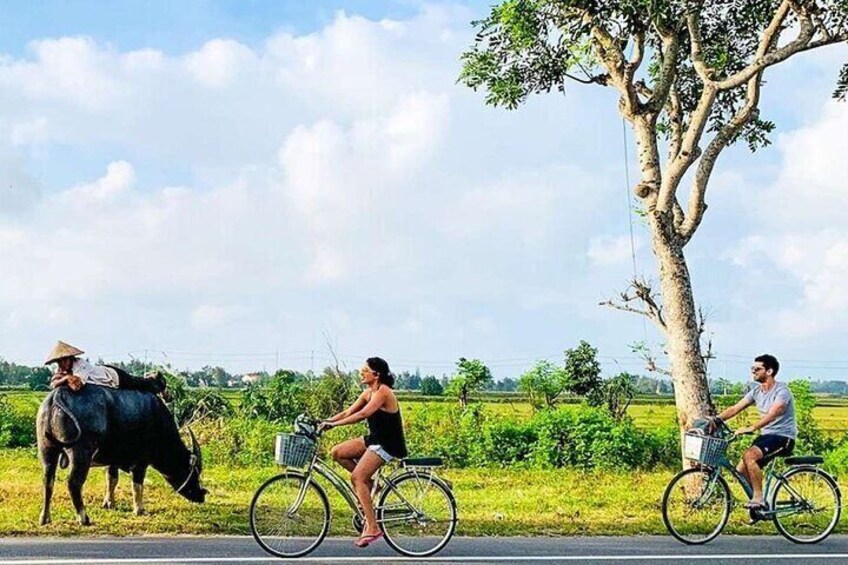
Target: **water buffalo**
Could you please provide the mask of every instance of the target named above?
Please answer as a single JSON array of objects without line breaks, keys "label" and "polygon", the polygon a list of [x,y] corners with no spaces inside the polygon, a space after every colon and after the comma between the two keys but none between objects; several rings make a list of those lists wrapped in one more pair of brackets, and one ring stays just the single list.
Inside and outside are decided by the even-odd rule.
[{"label": "water buffalo", "polygon": [[163,402],[154,394],[133,390],[122,390],[89,384],[75,393],[63,386],[52,391],[42,402],[37,417],[37,442],[43,470],[43,506],[40,518],[41,525],[50,523],[50,505],[57,467],[62,457],[70,464],[68,488],[80,525],[90,524],[82,499],[82,488],[91,466],[107,466],[107,490],[104,507],[112,507],[119,468],[132,473],[135,511],[138,515],[144,512],[142,499],[144,479],[148,465],[159,471],[178,493],[192,502],[204,503],[206,492],[200,481],[202,463],[199,446],[190,430],[192,446],[190,451],[181,439],[172,415]]}]

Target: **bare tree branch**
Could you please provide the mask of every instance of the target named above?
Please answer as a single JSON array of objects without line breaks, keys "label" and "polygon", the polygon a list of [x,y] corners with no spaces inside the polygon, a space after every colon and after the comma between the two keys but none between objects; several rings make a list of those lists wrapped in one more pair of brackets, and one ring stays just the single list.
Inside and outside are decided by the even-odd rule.
[{"label": "bare tree branch", "polygon": [[757,117],[762,77],[762,72],[754,76],[748,84],[745,104],[710,142],[698,165],[690,193],[687,216],[686,220],[680,227],[678,231],[685,245],[689,241],[701,222],[707,207],[705,200],[705,195],[709,179],[719,154],[749,121]]},{"label": "bare tree branch", "polygon": [[[662,307],[657,301],[657,295],[653,290],[650,283],[644,280],[634,279],[626,290],[619,295],[619,301],[611,300],[600,302],[599,305],[611,307],[620,310],[634,313],[646,316],[653,321],[664,331],[666,326],[662,311]],[[644,306],[644,309],[635,308],[629,304],[635,301],[641,302]]]},{"label": "bare tree branch", "polygon": [[663,63],[660,75],[654,87],[654,93],[645,105],[649,112],[658,113],[666,104],[670,92],[677,76],[677,68],[680,39],[678,34],[675,33],[667,37],[663,37],[663,48],[662,59]]},{"label": "bare tree branch", "polygon": [[[761,46],[762,53],[758,52],[757,58],[743,70],[721,81],[714,83],[719,90],[728,90],[743,84],[766,68],[781,62],[798,53],[830,44],[848,41],[848,32],[826,35],[822,40],[812,41],[817,32],[817,28],[810,14],[804,10],[799,9],[794,2],[787,2],[798,18],[800,27],[798,35],[793,41],[778,49],[768,50],[773,38],[764,37]],[[780,26],[770,27],[772,35],[776,34]]]},{"label": "bare tree branch", "polygon": [[669,377],[673,376],[671,371],[657,365],[655,359],[652,357],[648,357],[646,360],[646,370],[657,373],[662,374]]},{"label": "bare tree branch", "polygon": [[620,103],[627,119],[631,120],[641,111],[637,93],[633,83],[633,76],[636,69],[631,69],[619,44],[607,30],[593,23],[589,12],[585,10],[583,18],[586,23],[591,24],[591,33],[596,50],[608,72],[613,83],[618,89],[621,94]]},{"label": "bare tree branch", "polygon": [[672,86],[669,95],[669,100],[667,105],[669,120],[671,131],[668,155],[668,163],[672,162],[678,155],[682,146],[683,134],[683,114],[676,86]]},{"label": "bare tree branch", "polygon": [[690,9],[686,16],[686,21],[690,39],[690,55],[695,69],[698,75],[705,84],[711,83],[713,79],[714,69],[708,66],[704,60],[703,51],[703,41],[700,30],[700,19],[698,9]]},{"label": "bare tree branch", "polygon": [[672,208],[676,192],[681,180],[690,167],[700,155],[700,149],[697,144],[703,134],[704,129],[710,116],[713,105],[718,92],[712,87],[705,85],[697,106],[690,116],[690,122],[683,136],[679,152],[668,167],[661,186],[657,204],[657,211],[666,212]]}]

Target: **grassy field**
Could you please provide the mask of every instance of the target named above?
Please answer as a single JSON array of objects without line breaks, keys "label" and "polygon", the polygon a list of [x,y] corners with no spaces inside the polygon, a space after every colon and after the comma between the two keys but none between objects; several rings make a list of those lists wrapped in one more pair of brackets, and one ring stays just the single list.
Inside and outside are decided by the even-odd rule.
[{"label": "grassy field", "polygon": [[[813,410],[813,416],[821,431],[829,436],[842,437],[848,430],[848,405],[817,405]],[[675,409],[673,405],[635,404],[629,408],[628,413],[634,420],[637,426],[645,428],[670,424],[675,421]],[[756,419],[756,410],[751,408],[737,418],[733,423],[734,428],[740,422],[753,423]]]},{"label": "grassy field", "polygon": [[[636,399],[627,411],[638,427],[645,428],[662,426],[675,422],[675,408],[670,398]],[[819,427],[825,434],[839,438],[848,431],[848,399],[826,397],[818,398],[813,415]],[[532,412],[532,408],[529,403],[520,399],[498,397],[497,401],[487,402],[487,398],[482,399],[489,409],[499,414],[519,418],[529,417]],[[8,397],[12,405],[34,411],[38,406],[45,393],[26,391],[3,391]],[[225,390],[223,395],[235,406],[240,402],[241,390]],[[417,399],[404,399],[405,404],[416,406],[424,406],[433,401]],[[747,411],[748,418],[741,416],[738,422],[746,422],[753,417],[755,411],[751,409]]]},{"label": "grassy field", "polygon": [[[570,470],[487,469],[447,469],[442,474],[453,482],[461,516],[458,533],[465,535],[596,535],[665,534],[660,514],[660,497],[674,470],[616,473],[607,471],[590,473]],[[34,449],[0,450],[0,508],[8,511],[0,513],[0,536],[29,535],[69,535],[208,534],[249,534],[247,511],[253,493],[265,480],[279,471],[274,467],[246,467],[212,466],[204,471],[204,483],[211,493],[205,505],[193,505],[175,494],[155,471],[149,472],[145,499],[149,514],[139,518],[132,514],[129,475],[122,475],[116,511],[99,508],[105,486],[103,469],[93,469],[86,486],[86,503],[94,525],[84,529],[76,525],[64,481],[68,472],[60,470],[54,500],[52,526],[36,526],[41,503],[41,470]],[[842,436],[848,428],[848,405],[825,398],[813,413],[821,429],[835,436]],[[636,402],[629,410],[637,425],[644,428],[666,425],[674,421],[674,406],[668,403]],[[488,410],[522,419],[530,416],[532,409],[527,402],[501,399],[486,405]],[[340,498],[330,493],[334,508],[334,535],[352,535],[351,514]],[[727,531],[738,533],[774,533],[771,525],[746,526],[744,513],[736,508]],[[34,412],[44,394],[22,391],[10,393],[10,403],[21,409]],[[426,401],[406,399],[407,410],[427,410]],[[737,487],[735,495],[741,502],[742,493]],[[841,525],[839,531],[848,532],[848,527]]]},{"label": "grassy field", "polygon": [[[442,474],[453,483],[459,510],[458,535],[603,535],[666,534],[660,515],[660,498],[674,471],[617,474],[608,472],[584,473],[568,470],[535,471],[490,469],[446,470]],[[0,450],[0,507],[8,511],[0,512],[0,536],[40,535],[51,536],[169,534],[249,534],[248,508],[253,493],[263,481],[278,472],[278,467],[244,468],[212,467],[204,471],[204,484],[211,491],[206,504],[194,505],[175,495],[154,470],[148,474],[145,499],[148,514],[139,518],[132,514],[129,475],[122,474],[116,495],[117,509],[109,510],[100,508],[105,483],[103,469],[93,469],[85,488],[85,500],[93,525],[86,528],[76,525],[64,481],[67,471],[60,471],[54,496],[52,524],[43,528],[37,525],[41,501],[41,471],[34,450]],[[726,532],[742,534],[774,534],[771,524],[745,525],[745,516],[738,503],[735,508]],[[351,524],[352,515],[338,496],[332,494],[334,535],[354,535]],[[848,532],[844,519],[837,531]],[[734,494],[741,502],[742,491],[737,487]]]}]

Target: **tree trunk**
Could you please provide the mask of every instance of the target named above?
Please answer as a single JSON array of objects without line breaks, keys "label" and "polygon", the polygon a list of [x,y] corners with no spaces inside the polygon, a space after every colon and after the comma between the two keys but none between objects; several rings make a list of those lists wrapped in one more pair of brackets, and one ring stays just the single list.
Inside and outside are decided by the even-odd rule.
[{"label": "tree trunk", "polygon": [[684,257],[682,243],[671,227],[671,215],[654,212],[649,215],[653,250],[659,264],[660,281],[667,348],[674,389],[678,420],[682,433],[689,428],[695,419],[711,416],[715,413],[709,390],[705,363],[701,351],[699,326],[688,268]]}]

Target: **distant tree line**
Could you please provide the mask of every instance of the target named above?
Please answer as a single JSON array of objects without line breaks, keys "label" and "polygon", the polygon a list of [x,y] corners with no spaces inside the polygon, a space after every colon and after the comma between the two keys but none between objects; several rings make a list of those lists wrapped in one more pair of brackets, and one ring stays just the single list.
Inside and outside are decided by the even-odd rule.
[{"label": "distant tree line", "polygon": [[[548,361],[539,361],[530,369],[516,378],[493,378],[489,369],[479,360],[461,358],[452,374],[423,374],[417,368],[414,372],[406,370],[396,373],[395,388],[431,396],[451,395],[467,399],[472,392],[521,392],[555,398],[562,394],[575,394],[582,397],[581,384],[569,382],[568,371],[572,372],[583,363],[598,363],[587,348],[593,349],[587,342],[582,342],[575,349],[566,351],[565,359],[570,351],[573,358],[571,368],[559,367]],[[219,366],[206,365],[196,370],[179,371],[179,375],[189,388],[241,388],[256,384],[262,385],[270,381],[273,375],[264,370],[242,374],[231,373]],[[0,388],[28,388],[32,390],[47,390],[52,370],[44,366],[31,367],[0,359]],[[628,373],[628,387],[637,396],[673,395],[673,384],[667,379]],[[810,389],[813,394],[848,396],[848,380],[810,381]],[[713,378],[709,383],[711,393],[715,395],[742,395],[750,383],[736,382],[722,378]],[[121,368],[135,375],[141,375],[156,369],[156,365],[134,359],[129,361],[107,363]],[[312,371],[301,372],[285,370],[297,378],[308,381],[317,377]],[[353,371],[349,373],[354,379],[357,373]],[[96,363],[105,363],[101,358]],[[168,370],[175,372],[169,365]],[[577,359],[582,354],[582,360]]]}]

